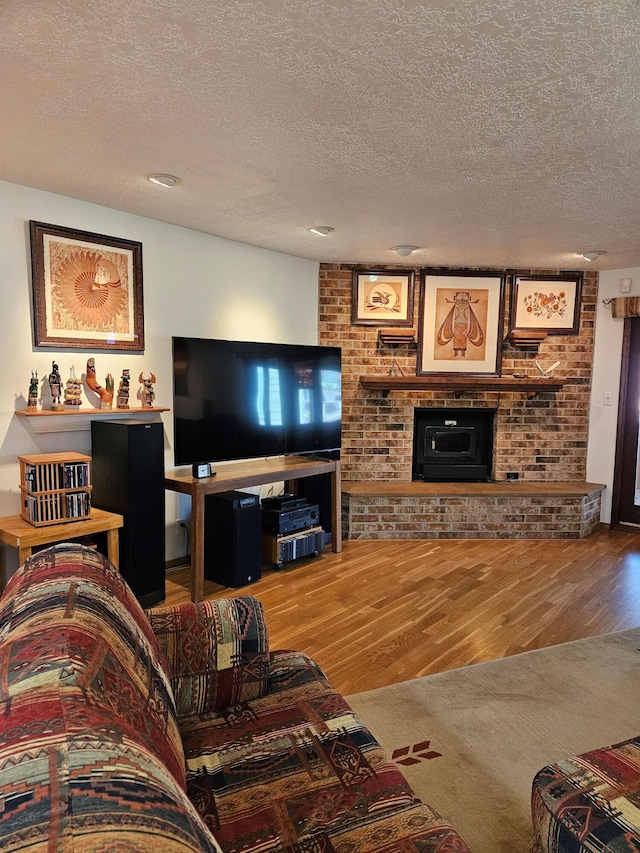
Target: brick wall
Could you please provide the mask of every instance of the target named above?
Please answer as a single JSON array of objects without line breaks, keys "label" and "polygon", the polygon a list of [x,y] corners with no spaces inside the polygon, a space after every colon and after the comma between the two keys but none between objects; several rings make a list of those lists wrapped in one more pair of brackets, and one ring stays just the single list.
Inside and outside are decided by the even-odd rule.
[{"label": "brick wall", "polygon": [[[516,348],[504,340],[501,374],[523,373],[534,376],[539,375],[533,359],[537,357],[543,366],[562,361],[554,376],[565,381],[563,390],[556,393],[542,393],[530,400],[521,393],[489,392],[465,393],[459,400],[447,392],[417,392],[393,391],[385,398],[378,393],[363,390],[357,378],[364,374],[387,374],[394,358],[405,373],[415,375],[417,350],[415,344],[380,347],[378,343],[378,327],[351,325],[352,269],[366,269],[366,265],[321,264],[319,286],[319,343],[342,346],[343,370],[343,435],[342,474],[344,480],[411,480],[411,469],[414,407],[495,407],[494,479],[505,479],[507,471],[517,471],[523,480],[585,480],[595,314],[598,280],[597,273],[585,273],[580,314],[580,333],[576,336],[549,336],[537,351]],[[417,332],[420,274],[416,267],[414,327]],[[503,338],[508,331],[509,289],[507,285],[503,323]],[[559,271],[517,270],[517,274],[545,274]]]},{"label": "brick wall", "polygon": [[443,539],[474,538],[578,539],[587,537],[600,527],[601,489],[595,489],[584,496],[561,496],[557,495],[535,496],[516,494],[509,497],[471,494],[459,496],[410,495],[404,496],[343,494],[342,511],[342,528],[345,539],[405,539],[426,538]]}]

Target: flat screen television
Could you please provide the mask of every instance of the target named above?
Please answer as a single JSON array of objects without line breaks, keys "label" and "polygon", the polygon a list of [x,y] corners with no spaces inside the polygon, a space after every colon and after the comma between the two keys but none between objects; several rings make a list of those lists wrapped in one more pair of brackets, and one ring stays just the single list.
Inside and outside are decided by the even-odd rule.
[{"label": "flat screen television", "polygon": [[339,449],[341,444],[341,352],[340,347],[282,344],[181,337],[173,337],[173,408],[175,465],[183,465],[295,454],[318,454]]}]

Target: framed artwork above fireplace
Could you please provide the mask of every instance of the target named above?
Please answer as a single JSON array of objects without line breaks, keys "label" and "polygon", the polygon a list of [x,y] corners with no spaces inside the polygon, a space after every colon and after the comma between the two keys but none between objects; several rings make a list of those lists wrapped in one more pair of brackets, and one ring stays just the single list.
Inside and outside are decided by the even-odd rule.
[{"label": "framed artwork above fireplace", "polygon": [[352,294],[351,323],[355,325],[408,326],[413,325],[413,308],[414,272],[405,270],[354,270],[352,281]]},{"label": "framed artwork above fireplace", "polygon": [[559,335],[578,335],[579,328],[581,292],[583,279],[583,272],[572,272],[555,275],[517,275],[513,277],[509,325],[509,332],[533,331]]},{"label": "framed artwork above fireplace", "polygon": [[486,271],[462,270],[424,270],[421,277],[418,341],[417,375],[440,374],[499,376],[501,367],[502,331],[504,312],[505,273]]}]

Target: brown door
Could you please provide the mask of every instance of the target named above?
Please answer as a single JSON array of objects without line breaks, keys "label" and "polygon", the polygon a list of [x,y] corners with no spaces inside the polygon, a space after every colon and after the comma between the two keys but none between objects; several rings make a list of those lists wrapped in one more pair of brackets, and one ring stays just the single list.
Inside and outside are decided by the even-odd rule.
[{"label": "brown door", "polygon": [[625,320],[621,373],[620,397],[617,434],[611,522],[612,528],[640,532],[640,477],[639,454],[640,410],[640,318],[629,318]]}]

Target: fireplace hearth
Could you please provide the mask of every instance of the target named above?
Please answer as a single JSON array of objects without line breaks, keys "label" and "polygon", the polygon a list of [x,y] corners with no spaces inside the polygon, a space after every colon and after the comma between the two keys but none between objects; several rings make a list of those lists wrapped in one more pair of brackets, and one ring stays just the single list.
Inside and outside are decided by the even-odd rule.
[{"label": "fireplace hearth", "polygon": [[494,408],[415,408],[414,413],[414,431],[412,479],[429,482],[490,481],[492,476]]}]

